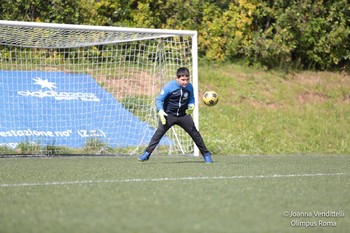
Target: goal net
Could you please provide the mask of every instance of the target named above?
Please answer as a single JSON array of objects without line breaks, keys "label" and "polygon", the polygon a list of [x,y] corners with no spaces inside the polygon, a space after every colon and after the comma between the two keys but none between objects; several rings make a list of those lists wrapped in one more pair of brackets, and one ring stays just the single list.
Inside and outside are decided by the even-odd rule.
[{"label": "goal net", "polygon": [[[145,149],[158,125],[155,100],[163,86],[176,77],[176,70],[180,67],[188,67],[191,73],[191,79],[198,97],[197,52],[197,35],[196,31],[126,28],[116,27],[73,25],[8,21],[0,21],[0,154],[139,154]],[[167,132],[154,153],[165,154],[196,154],[196,149],[191,139],[182,128],[175,126]],[[198,127],[198,112],[197,108],[193,118]]]}]

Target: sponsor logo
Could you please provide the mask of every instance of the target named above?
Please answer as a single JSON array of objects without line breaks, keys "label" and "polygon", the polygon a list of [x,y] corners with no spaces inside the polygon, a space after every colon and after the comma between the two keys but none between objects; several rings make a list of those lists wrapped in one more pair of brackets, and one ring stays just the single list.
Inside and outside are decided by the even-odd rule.
[{"label": "sponsor logo", "polygon": [[[95,130],[89,130],[83,129],[73,130],[71,129],[54,131],[48,130],[21,129],[19,130],[14,130],[0,131],[0,138],[11,138],[26,137],[26,142],[35,145],[39,142],[31,141],[29,139],[38,138],[45,139],[54,138],[58,139],[61,138],[65,138],[74,137],[78,135],[82,138],[97,138],[95,137],[103,138],[107,137],[105,132],[101,129]],[[19,144],[19,142],[7,142],[5,143],[0,143],[0,146],[3,146],[15,149]]]},{"label": "sponsor logo", "polygon": [[76,92],[61,92],[53,90],[57,88],[55,83],[51,82],[50,82],[46,79],[44,80],[39,77],[32,79],[34,80],[34,84],[40,85],[42,89],[46,88],[50,90],[48,90],[28,91],[30,90],[22,91],[17,91],[18,95],[27,97],[48,98],[53,98],[57,100],[73,100],[88,101],[92,101],[99,102],[100,100],[94,93]]},{"label": "sponsor logo", "polygon": [[184,92],[183,99],[183,100],[187,100],[189,95],[188,92]]}]

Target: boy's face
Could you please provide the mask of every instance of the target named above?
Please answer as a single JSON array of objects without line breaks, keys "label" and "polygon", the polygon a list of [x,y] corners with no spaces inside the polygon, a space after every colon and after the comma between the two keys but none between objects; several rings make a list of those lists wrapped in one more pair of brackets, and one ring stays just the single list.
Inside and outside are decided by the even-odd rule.
[{"label": "boy's face", "polygon": [[189,76],[179,76],[181,77],[177,77],[177,80],[176,78],[178,84],[183,87],[186,87],[188,85],[189,81]]}]

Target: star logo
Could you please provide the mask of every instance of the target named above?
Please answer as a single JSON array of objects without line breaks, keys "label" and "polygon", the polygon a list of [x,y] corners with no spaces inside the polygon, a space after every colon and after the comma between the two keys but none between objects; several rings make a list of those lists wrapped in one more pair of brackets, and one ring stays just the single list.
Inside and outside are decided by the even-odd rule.
[{"label": "star logo", "polygon": [[47,88],[51,90],[54,88],[58,88],[55,85],[57,84],[48,81],[47,79],[43,80],[39,77],[32,79],[36,82],[33,83],[41,86],[41,88]]}]

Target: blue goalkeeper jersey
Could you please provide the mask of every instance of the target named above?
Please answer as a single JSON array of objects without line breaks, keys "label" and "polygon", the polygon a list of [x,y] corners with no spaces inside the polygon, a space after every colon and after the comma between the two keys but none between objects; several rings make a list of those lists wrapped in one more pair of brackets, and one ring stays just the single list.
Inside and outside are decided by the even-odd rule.
[{"label": "blue goalkeeper jersey", "polygon": [[194,104],[195,102],[194,96],[194,92],[192,84],[190,82],[185,88],[179,85],[175,79],[164,86],[156,100],[156,106],[158,111],[162,109],[168,114],[176,116],[182,116],[186,115],[186,109],[188,108],[188,104]]}]

